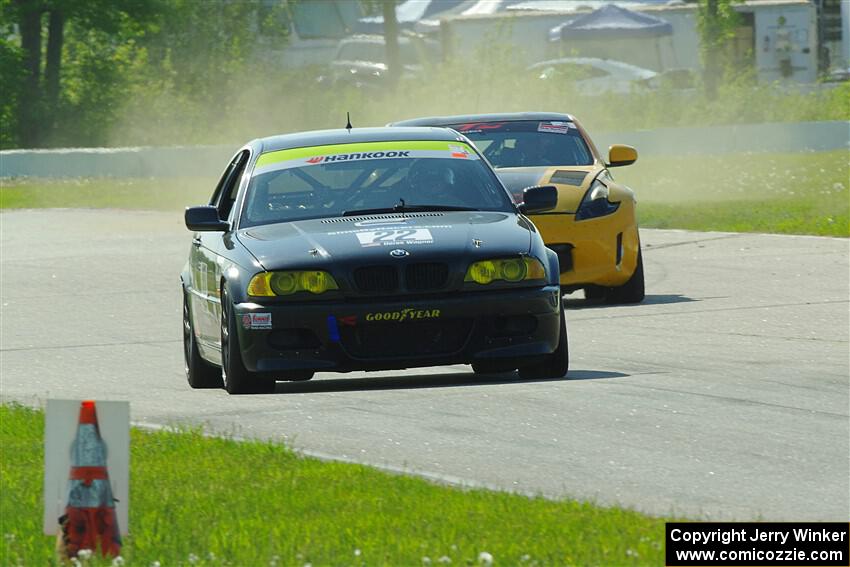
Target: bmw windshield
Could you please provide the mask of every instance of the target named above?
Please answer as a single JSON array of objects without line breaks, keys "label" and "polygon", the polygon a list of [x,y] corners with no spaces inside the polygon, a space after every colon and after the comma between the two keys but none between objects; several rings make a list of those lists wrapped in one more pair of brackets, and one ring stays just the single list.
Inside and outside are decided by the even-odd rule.
[{"label": "bmw windshield", "polygon": [[562,121],[508,121],[504,122],[481,122],[451,125],[451,127],[467,136],[496,168],[513,167],[529,167],[563,165],[593,165],[593,157],[579,130],[572,122]]},{"label": "bmw windshield", "polygon": [[464,210],[513,211],[513,205],[508,194],[487,165],[470,146],[462,142],[428,141],[376,142],[290,149],[264,153],[259,156],[247,191],[240,226],[245,227],[304,219],[415,210]]}]

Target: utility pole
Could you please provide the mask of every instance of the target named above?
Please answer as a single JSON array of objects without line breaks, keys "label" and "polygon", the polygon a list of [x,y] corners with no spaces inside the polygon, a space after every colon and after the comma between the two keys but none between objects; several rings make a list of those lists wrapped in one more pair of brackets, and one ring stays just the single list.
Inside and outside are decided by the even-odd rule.
[{"label": "utility pole", "polygon": [[395,83],[401,74],[400,64],[399,43],[398,39],[399,29],[396,13],[396,0],[382,0],[383,24],[384,38],[386,54],[386,60],[388,77],[391,83]]},{"label": "utility pole", "polygon": [[706,11],[704,24],[705,28],[703,40],[705,44],[703,47],[705,56],[704,83],[707,97],[712,100],[716,98],[720,72],[719,65],[719,55],[718,50],[721,43],[719,39],[720,30],[718,8],[718,0],[706,0]]}]

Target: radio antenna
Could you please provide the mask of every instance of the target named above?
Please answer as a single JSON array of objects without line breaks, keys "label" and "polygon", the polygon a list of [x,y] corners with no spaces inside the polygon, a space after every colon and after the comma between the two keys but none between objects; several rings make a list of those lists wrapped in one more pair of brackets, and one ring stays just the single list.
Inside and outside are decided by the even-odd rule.
[{"label": "radio antenna", "polygon": [[352,126],[350,119],[350,112],[347,112],[347,123],[345,127],[349,132],[350,133]]}]

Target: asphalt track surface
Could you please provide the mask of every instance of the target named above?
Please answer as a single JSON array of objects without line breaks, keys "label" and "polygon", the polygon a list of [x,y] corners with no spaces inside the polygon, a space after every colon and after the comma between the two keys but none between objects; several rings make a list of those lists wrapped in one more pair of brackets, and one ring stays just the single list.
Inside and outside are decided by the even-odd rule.
[{"label": "asphalt track surface", "polygon": [[565,379],[521,382],[515,375],[476,377],[467,365],[377,373],[321,374],[307,383],[279,383],[273,395],[232,397],[221,391],[190,391],[183,377],[178,276],[191,242],[179,213],[50,210],[1,213],[0,268],[2,398],[40,406],[48,397],[130,400],[133,421],[153,426],[180,423],[206,424],[211,431],[282,440],[308,453],[414,472],[427,477],[554,497],[564,496],[651,512],[707,519],[820,520],[846,521],[850,515],[850,370],[848,347],[849,242],[845,239],[642,230],[648,294],[642,305],[615,307],[588,305],[579,297],[566,302],[572,366]]}]

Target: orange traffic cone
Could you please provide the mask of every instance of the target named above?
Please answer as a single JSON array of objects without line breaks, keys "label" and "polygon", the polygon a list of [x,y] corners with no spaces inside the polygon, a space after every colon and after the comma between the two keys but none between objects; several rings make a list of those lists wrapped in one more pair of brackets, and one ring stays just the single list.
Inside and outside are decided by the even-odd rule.
[{"label": "orange traffic cone", "polygon": [[71,465],[68,497],[65,513],[59,520],[62,531],[63,551],[67,558],[74,558],[82,548],[96,551],[99,547],[103,556],[116,556],[120,555],[121,541],[113,497],[106,466],[106,446],[100,435],[94,401],[86,400],[81,405],[77,434],[71,450]]}]

